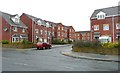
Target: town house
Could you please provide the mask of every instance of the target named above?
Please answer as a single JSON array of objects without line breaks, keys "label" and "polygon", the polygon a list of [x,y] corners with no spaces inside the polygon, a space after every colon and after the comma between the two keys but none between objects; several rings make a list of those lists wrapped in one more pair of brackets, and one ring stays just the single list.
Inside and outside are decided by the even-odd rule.
[{"label": "town house", "polygon": [[0,30],[1,34],[0,35],[0,39],[1,37],[0,41],[2,41],[6,40],[10,42],[22,42],[24,40],[28,40],[28,36],[27,27],[20,19],[19,15],[18,14],[14,15],[8,14],[9,13],[0,12],[0,26],[1,24]]},{"label": "town house", "polygon": [[119,40],[120,40],[120,23],[119,18],[120,20],[120,15],[118,10],[120,10],[120,9],[117,8],[120,8],[120,6],[116,6],[114,7],[104,8],[95,10],[92,15],[90,19],[91,23],[91,40],[94,41],[92,40],[97,40],[100,38],[98,37],[106,36],[111,38],[111,41],[109,42],[115,42]]},{"label": "town house", "polygon": [[29,39],[28,37],[29,41],[30,41],[34,43],[38,42],[38,41],[42,42],[46,42],[51,43],[52,41],[52,34],[54,37],[54,32],[53,31],[54,29],[52,28],[56,27],[53,25],[56,25],[51,23],[51,22],[45,20],[39,19],[41,18],[34,17],[34,16],[23,13],[21,16],[21,19],[23,22],[28,28],[28,35]]}]

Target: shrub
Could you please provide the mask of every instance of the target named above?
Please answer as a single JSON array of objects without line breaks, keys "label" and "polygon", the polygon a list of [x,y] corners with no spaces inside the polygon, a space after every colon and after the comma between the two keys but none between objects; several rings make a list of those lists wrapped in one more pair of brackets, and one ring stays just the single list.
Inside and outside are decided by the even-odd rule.
[{"label": "shrub", "polygon": [[3,39],[2,44],[9,44],[9,41],[8,40],[4,40]]},{"label": "shrub", "polygon": [[59,45],[57,44],[61,45],[66,44],[68,44],[63,41],[65,40],[62,40],[62,41],[58,39],[54,39],[52,43],[53,44]]},{"label": "shrub", "polygon": [[32,44],[34,43],[27,41],[29,40],[24,40],[20,43],[25,44]]},{"label": "shrub", "polygon": [[73,43],[73,47],[82,48],[89,48],[87,47],[92,48],[97,48],[101,47],[101,44],[97,41],[92,42],[90,41],[77,41]]}]

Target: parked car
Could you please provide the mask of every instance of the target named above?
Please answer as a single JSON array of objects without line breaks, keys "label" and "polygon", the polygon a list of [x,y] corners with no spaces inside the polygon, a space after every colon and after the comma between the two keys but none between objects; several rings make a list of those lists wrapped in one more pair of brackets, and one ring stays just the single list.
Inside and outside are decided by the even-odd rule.
[{"label": "parked car", "polygon": [[36,45],[37,49],[51,49],[51,45],[48,43],[42,42],[38,42]]}]

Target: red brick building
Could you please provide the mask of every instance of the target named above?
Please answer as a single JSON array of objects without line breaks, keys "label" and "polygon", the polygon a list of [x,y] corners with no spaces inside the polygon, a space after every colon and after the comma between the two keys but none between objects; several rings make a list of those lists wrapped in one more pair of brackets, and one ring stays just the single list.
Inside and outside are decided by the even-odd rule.
[{"label": "red brick building", "polygon": [[79,31],[78,31],[76,32],[75,33],[75,41],[78,41],[82,39],[82,37]]},{"label": "red brick building", "polygon": [[111,42],[114,42],[120,40],[120,30],[119,32],[120,28],[120,24],[119,17],[120,19],[120,14],[118,14],[119,6],[115,6],[117,7],[112,7],[100,9],[95,10],[90,19],[91,21],[91,39],[92,41],[96,39],[99,39],[99,37],[104,36],[112,37],[111,38]]},{"label": "red brick building", "polygon": [[55,32],[55,38],[59,39],[60,40],[66,42],[68,41],[67,32],[68,34],[68,28],[64,25],[61,23],[56,23]]},{"label": "red brick building", "polygon": [[91,34],[90,36],[91,32],[89,31],[81,31],[79,32],[81,35],[81,40],[90,41],[91,38]]},{"label": "red brick building", "polygon": [[75,42],[75,29],[71,26],[67,26],[68,30],[68,40],[73,42],[74,40]]},{"label": "red brick building", "polygon": [[28,37],[29,41],[30,41],[34,43],[36,43],[38,41],[51,43],[52,42],[52,38],[53,38],[55,34],[54,29],[55,31],[54,27],[55,29],[55,23],[44,20],[41,19],[27,14],[23,13],[21,16],[21,19],[23,22],[28,28],[28,33],[29,31],[28,35],[29,39]]},{"label": "red brick building", "polygon": [[28,40],[28,34],[26,25],[22,22],[17,14],[15,15],[7,14],[9,13],[0,12],[0,24],[1,28],[0,26],[0,32],[3,34],[0,34],[0,39],[1,37],[0,41],[7,40],[10,42],[20,42],[24,40],[24,39],[27,40]]}]

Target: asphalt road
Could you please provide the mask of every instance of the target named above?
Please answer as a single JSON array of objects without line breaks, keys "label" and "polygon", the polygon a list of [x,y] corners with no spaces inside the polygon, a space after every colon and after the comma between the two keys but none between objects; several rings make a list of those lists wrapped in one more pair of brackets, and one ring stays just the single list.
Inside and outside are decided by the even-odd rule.
[{"label": "asphalt road", "polygon": [[66,56],[62,55],[60,52],[64,50],[69,49],[72,47],[70,46],[66,46],[64,47],[58,47],[50,49],[44,50],[35,50],[35,48],[34,48],[31,50],[21,51],[23,50],[3,50],[2,55],[2,70],[5,71],[113,71],[118,70],[118,64],[117,62],[113,62],[99,61],[93,60],[79,59]]}]

